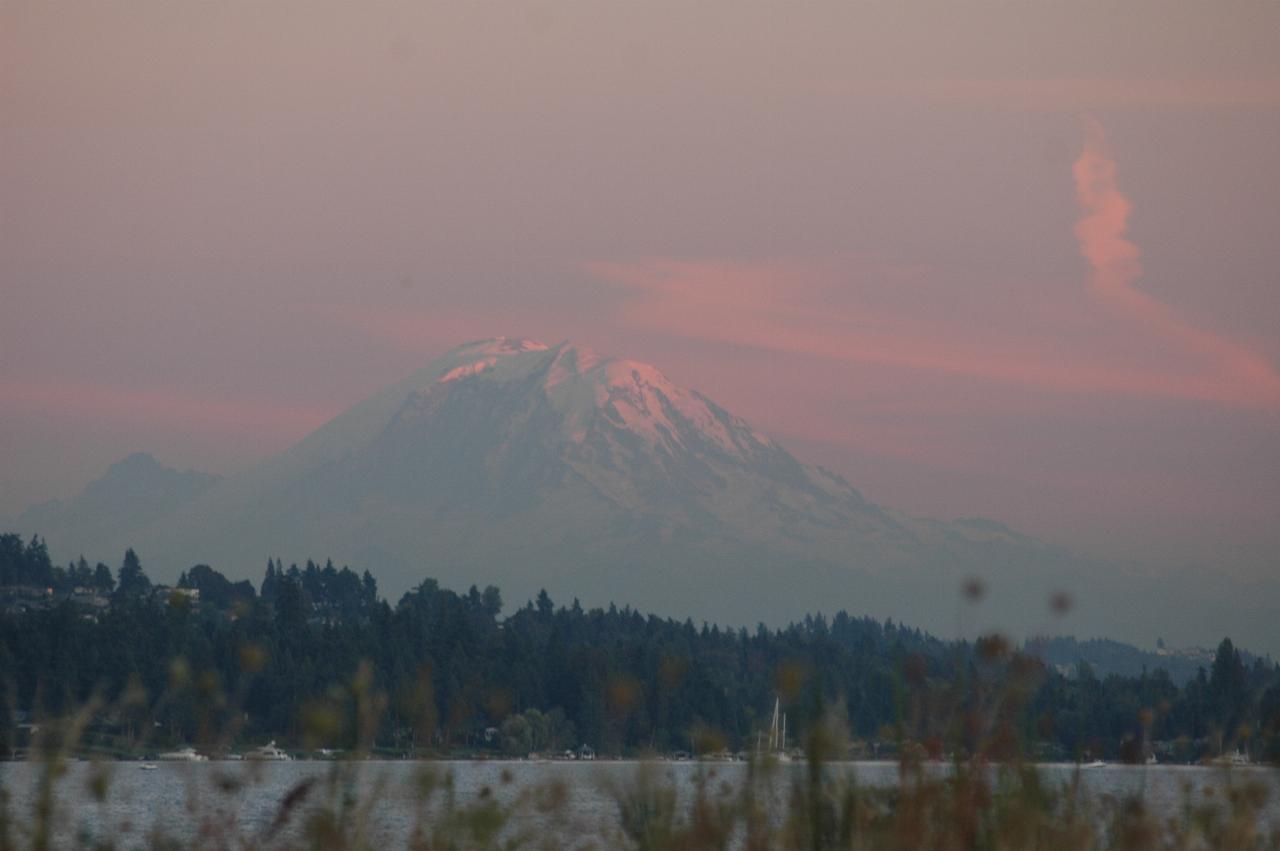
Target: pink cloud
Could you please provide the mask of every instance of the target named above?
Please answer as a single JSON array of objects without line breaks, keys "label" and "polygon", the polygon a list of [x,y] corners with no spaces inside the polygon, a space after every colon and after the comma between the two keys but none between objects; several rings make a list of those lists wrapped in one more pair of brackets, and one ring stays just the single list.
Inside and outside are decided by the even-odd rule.
[{"label": "pink cloud", "polygon": [[828,261],[784,260],[765,262],[660,259],[588,263],[588,272],[627,290],[618,321],[648,331],[841,361],[930,372],[1037,389],[1212,401],[1236,406],[1269,407],[1280,402],[1280,383],[1271,364],[1238,344],[1194,327],[1132,286],[1141,273],[1138,248],[1125,238],[1130,205],[1115,187],[1115,164],[1105,153],[1100,127],[1093,121],[1087,127],[1084,151],[1074,168],[1077,195],[1083,212],[1075,231],[1091,270],[1089,289],[1108,310],[1100,317],[1079,289],[1044,289],[1020,305],[990,303],[961,316],[953,310],[952,285],[939,269],[894,267],[855,255]]},{"label": "pink cloud", "polygon": [[839,302],[833,270],[805,264],[748,265],[714,261],[653,260],[630,264],[594,263],[589,268],[595,275],[633,289],[634,299],[624,310],[622,321],[651,331],[885,367],[900,367],[1004,383],[1082,392],[1105,392],[1237,402],[1248,402],[1210,377],[1183,374],[1071,353],[1052,340],[1031,341],[1023,328],[949,326],[944,319],[924,320],[911,314],[874,311]]},{"label": "pink cloud", "polygon": [[1266,359],[1230,340],[1190,324],[1170,308],[1134,287],[1142,273],[1139,248],[1126,238],[1131,204],[1117,187],[1115,162],[1108,151],[1103,126],[1093,117],[1085,117],[1085,147],[1073,167],[1077,198],[1083,214],[1075,229],[1081,252],[1091,266],[1091,292],[1099,299],[1207,361],[1224,395],[1273,404],[1280,401],[1280,376]]}]

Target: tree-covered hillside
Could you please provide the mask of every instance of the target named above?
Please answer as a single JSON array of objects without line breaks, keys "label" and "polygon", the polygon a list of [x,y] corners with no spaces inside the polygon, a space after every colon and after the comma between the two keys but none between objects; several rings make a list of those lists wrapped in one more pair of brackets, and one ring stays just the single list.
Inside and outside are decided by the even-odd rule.
[{"label": "tree-covered hillside", "polygon": [[[230,749],[275,738],[296,747],[340,747],[353,741],[373,708],[376,745],[398,753],[487,751],[520,754],[588,745],[603,754],[754,749],[778,698],[798,741],[810,719],[833,709],[847,719],[859,753],[885,753],[909,745],[937,755],[1017,746],[1045,757],[1200,759],[1237,747],[1273,758],[1280,719],[1280,670],[1258,661],[1247,667],[1229,640],[1223,640],[1212,666],[1181,689],[1161,670],[1099,679],[1086,667],[1070,678],[1011,648],[997,635],[972,643],[943,641],[906,626],[839,613],[830,619],[814,615],[783,629],[729,630],[648,616],[628,608],[584,609],[575,601],[559,607],[545,594],[506,614],[497,588],[455,593],[428,579],[393,606],[379,599],[374,577],[331,565],[268,565],[260,591],[200,564],[186,571],[175,589],[153,586],[132,550],[117,569],[51,566],[41,541],[0,535],[0,576],[6,609],[0,620],[0,704],[6,714],[5,749],[21,748],[20,722],[57,715],[99,700],[88,738],[117,747],[137,747],[148,741],[215,742]],[[1018,741],[993,744],[970,720],[980,714],[1005,718]]]}]

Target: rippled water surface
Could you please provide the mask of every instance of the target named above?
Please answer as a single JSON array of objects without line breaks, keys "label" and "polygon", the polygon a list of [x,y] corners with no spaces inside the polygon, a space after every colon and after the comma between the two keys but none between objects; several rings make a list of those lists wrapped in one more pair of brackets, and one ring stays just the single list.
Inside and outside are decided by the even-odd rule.
[{"label": "rippled water surface", "polygon": [[[460,806],[490,799],[501,804],[519,804],[516,817],[506,829],[539,836],[618,837],[618,793],[635,785],[643,764],[631,762],[366,762],[354,763],[300,762],[258,763],[234,762],[160,763],[155,770],[140,770],[139,763],[70,763],[57,781],[56,820],[61,841],[110,835],[139,840],[156,831],[181,839],[200,831],[251,841],[275,830],[292,832],[310,806],[348,806],[343,819],[365,819],[369,830],[386,843],[404,842],[416,825],[433,819],[446,793]],[[1221,801],[1230,785],[1258,781],[1270,790],[1263,819],[1280,826],[1280,785],[1276,771],[1262,768],[1222,769],[1165,766],[1141,767],[1108,766],[1080,770],[1079,778],[1087,799],[1104,804],[1108,798],[1141,795],[1153,812],[1176,818],[1187,802]],[[653,777],[675,788],[682,804],[690,801],[699,782],[713,795],[728,796],[741,787],[749,769],[744,763],[646,763]],[[0,763],[0,783],[9,794],[10,814],[18,824],[29,823],[45,767],[35,763]],[[864,762],[827,766],[830,772],[850,772],[863,785],[893,785],[900,779],[895,763]],[[771,781],[773,807],[780,813],[788,785],[804,778],[803,764],[780,766]],[[1071,783],[1076,767],[1047,765],[1040,768],[1048,784]],[[424,807],[423,789],[435,789]]]}]

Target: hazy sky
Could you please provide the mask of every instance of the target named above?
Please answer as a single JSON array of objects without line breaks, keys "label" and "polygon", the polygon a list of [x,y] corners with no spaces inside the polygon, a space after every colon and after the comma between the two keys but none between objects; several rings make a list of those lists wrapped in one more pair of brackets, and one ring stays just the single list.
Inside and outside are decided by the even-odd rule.
[{"label": "hazy sky", "polygon": [[654,363],[889,505],[938,516],[983,515],[1100,554],[1167,566],[1198,562],[1252,576],[1280,574],[1280,3],[1209,2],[697,2],[469,3],[0,2],[0,516],[77,490],[125,453],[146,449],[172,465],[230,473],[290,444],[337,412],[461,341],[501,334],[577,342]]}]

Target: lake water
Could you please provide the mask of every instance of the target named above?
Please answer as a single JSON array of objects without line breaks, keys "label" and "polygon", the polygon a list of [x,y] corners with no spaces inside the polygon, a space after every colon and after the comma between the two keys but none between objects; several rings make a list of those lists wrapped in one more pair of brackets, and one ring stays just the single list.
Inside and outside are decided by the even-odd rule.
[{"label": "lake water", "polygon": [[[156,770],[140,770],[140,763],[69,763],[57,783],[55,820],[60,845],[94,837],[115,836],[123,847],[136,847],[154,830],[182,839],[197,833],[238,838],[236,844],[263,845],[283,810],[292,816],[277,828],[283,836],[297,829],[298,815],[321,803],[342,807],[344,798],[356,802],[343,820],[364,819],[386,848],[402,845],[419,822],[438,816],[446,777],[458,806],[484,802],[518,806],[507,832],[526,830],[541,837],[599,837],[606,848],[617,842],[619,810],[616,793],[636,785],[640,771],[676,790],[678,801],[688,804],[700,782],[713,794],[728,795],[741,787],[749,768],[743,763],[657,762],[382,762],[309,762],[249,763],[244,762],[158,763]],[[1263,818],[1268,825],[1280,825],[1280,784],[1275,770],[1262,768],[1224,769],[1166,766],[1140,767],[1110,766],[1080,770],[1079,778],[1086,797],[1095,803],[1140,794],[1151,811],[1175,818],[1187,802],[1223,801],[1228,786],[1257,781],[1269,790]],[[9,793],[9,813],[16,824],[30,824],[44,766],[37,763],[0,763],[0,785]],[[850,772],[865,786],[891,786],[900,780],[897,763],[863,762],[828,766],[828,770]],[[804,777],[803,763],[779,766],[771,785],[774,807],[780,812],[789,784]],[[1047,765],[1040,768],[1049,784],[1067,785],[1075,774],[1075,766]],[[435,782],[434,807],[421,805],[423,785]],[[294,806],[285,803],[295,793]]]}]

